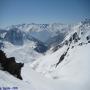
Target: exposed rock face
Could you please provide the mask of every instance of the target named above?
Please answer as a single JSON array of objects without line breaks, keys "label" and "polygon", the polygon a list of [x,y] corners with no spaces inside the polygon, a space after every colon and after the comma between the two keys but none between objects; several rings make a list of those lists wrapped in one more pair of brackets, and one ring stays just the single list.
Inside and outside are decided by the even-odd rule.
[{"label": "exposed rock face", "polygon": [[7,58],[5,54],[1,49],[0,52],[0,63],[3,71],[6,71],[18,78],[22,80],[21,73],[21,67],[25,66],[24,65],[23,63],[18,63],[16,62],[14,57]]},{"label": "exposed rock face", "polygon": [[5,40],[10,42],[15,45],[23,45],[23,34],[19,29],[15,28],[14,28],[12,29],[11,29],[7,32],[5,36]]},{"label": "exposed rock face", "polygon": [[62,62],[67,54],[67,53],[69,49],[68,47],[66,51],[66,52],[62,54],[59,60],[56,64],[56,68],[58,65],[58,64]]}]

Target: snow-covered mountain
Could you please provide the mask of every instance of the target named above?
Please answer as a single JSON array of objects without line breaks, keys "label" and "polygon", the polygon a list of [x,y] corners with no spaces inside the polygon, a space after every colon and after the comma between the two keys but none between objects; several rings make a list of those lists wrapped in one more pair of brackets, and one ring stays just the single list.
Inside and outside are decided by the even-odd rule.
[{"label": "snow-covered mountain", "polygon": [[89,57],[90,49],[90,22],[87,22],[85,21],[78,24],[72,28],[72,32],[69,33],[69,35],[67,35],[62,43],[55,47],[50,50],[52,51],[47,52],[47,54],[46,55],[41,57],[31,65],[32,68],[38,72],[39,72],[43,75],[50,79],[54,79],[55,83],[56,82],[58,83],[53,86],[53,83],[52,86],[54,89],[55,90],[73,90],[71,89],[78,90],[88,90],[90,89],[89,85],[90,81],[90,76],[89,78],[90,73],[90,69],[89,71],[90,65],[89,67],[90,59],[90,55]]},{"label": "snow-covered mountain", "polygon": [[6,33],[6,34],[4,38],[5,38],[5,40],[10,42],[15,45],[23,45],[24,41],[23,43],[23,34],[19,29],[15,28],[11,29]]},{"label": "snow-covered mountain", "polygon": [[[70,25],[56,24],[57,23],[51,24],[27,24],[23,24],[23,28],[22,25],[14,26],[13,27],[13,28],[17,28],[21,32],[23,33],[23,39],[24,41],[22,45],[16,45],[11,42],[13,40],[9,41],[10,40],[4,41],[5,40],[4,38],[0,40],[4,42],[4,48],[1,48],[2,50],[6,52],[7,56],[15,56],[17,62],[24,62],[25,65],[24,66],[21,73],[23,78],[23,81],[17,81],[17,82],[16,86],[19,87],[20,90],[28,90],[29,87],[31,87],[31,90],[33,90],[33,86],[34,88],[34,90],[90,90],[90,84],[89,86],[90,80],[90,76],[89,78],[90,72],[89,67],[90,61],[90,55],[89,57],[90,49],[90,20],[88,19],[86,20],[74,25]],[[12,77],[9,75],[6,77],[6,72],[2,71],[0,71],[1,72],[0,77],[4,76],[5,78],[0,79],[0,81],[3,81],[0,84],[0,86],[7,85],[7,86],[12,84],[11,83],[15,84],[16,80],[14,77],[10,80],[8,84],[6,84],[6,79],[8,80],[8,76]],[[44,47],[43,45],[48,45],[49,47],[45,54],[40,53],[35,50],[36,48],[34,47]],[[43,36],[42,38],[40,38],[43,34],[40,32],[42,32],[45,34],[43,35],[48,35],[44,31],[49,33],[50,37],[46,36],[49,39],[41,39],[46,37]],[[24,87],[21,87],[21,85],[25,85],[23,84],[28,84]],[[9,27],[7,31],[8,32],[12,29]],[[6,32],[5,37],[8,36]],[[42,45],[39,44],[42,43],[44,44]],[[40,35],[42,35],[39,37],[37,36]],[[40,48],[37,50],[41,50]],[[16,36],[18,39],[17,35]],[[32,37],[33,39],[30,38]],[[45,42],[48,41],[47,43]],[[33,35],[32,33],[33,31]]]},{"label": "snow-covered mountain", "polygon": [[[46,54],[46,55],[40,58],[35,62],[34,62],[33,66],[34,70],[36,67],[37,72],[39,68],[43,71],[41,72],[44,72],[44,69],[45,68],[48,68],[49,71],[50,67],[51,68],[53,67],[51,66],[56,67],[60,64],[58,63],[58,64],[57,66],[57,62],[60,62],[65,61],[64,60],[64,58],[68,57],[67,60],[69,57],[70,56],[68,55],[73,54],[68,52],[72,52],[74,49],[79,48],[86,46],[89,46],[90,40],[90,22],[82,21],[84,22],[81,22],[72,28],[72,31],[64,38],[63,42],[54,47],[51,48]],[[62,60],[61,58],[61,61],[60,60],[60,56],[64,57],[63,58]],[[45,62],[50,62],[50,63],[46,63],[46,67],[45,64]],[[48,67],[48,64],[50,64],[49,67],[49,69]],[[43,64],[44,64],[44,68],[43,68]],[[46,60],[41,60],[44,59]],[[54,63],[53,61],[54,59]],[[88,55],[88,52],[87,53]],[[34,66],[35,64],[35,67]],[[46,70],[48,69],[45,69]],[[45,71],[46,72],[48,71]]]},{"label": "snow-covered mountain", "polygon": [[36,24],[33,23],[29,24],[25,24],[13,25],[6,28],[5,29],[5,30],[0,29],[0,48],[5,47],[6,47],[5,44],[6,46],[6,42],[8,42],[7,44],[11,43],[13,47],[13,45],[16,47],[21,46],[23,50],[23,46],[27,46],[29,44],[26,42],[31,42],[35,43],[34,46],[33,50],[39,53],[43,53],[47,51],[48,49],[49,48],[54,45],[56,45],[61,42],[62,42],[64,38],[68,33],[71,29],[71,26],[70,25],[66,25],[57,23],[49,24]]},{"label": "snow-covered mountain", "polygon": [[28,35],[33,37],[41,41],[41,42],[45,42],[44,43],[51,39],[51,40],[53,44],[52,38],[59,36],[57,35],[62,35],[62,33],[64,38],[64,34],[65,36],[68,32],[69,31],[71,30],[71,25],[67,25],[58,23],[48,24],[38,24],[32,23],[30,24],[25,24],[13,25],[6,28],[8,30],[12,29],[13,28],[17,28],[26,33],[28,33]]}]

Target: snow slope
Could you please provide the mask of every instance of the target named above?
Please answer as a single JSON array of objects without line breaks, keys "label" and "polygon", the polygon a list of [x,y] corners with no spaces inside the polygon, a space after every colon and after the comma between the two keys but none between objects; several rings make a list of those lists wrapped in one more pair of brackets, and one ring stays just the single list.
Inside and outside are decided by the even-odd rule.
[{"label": "snow slope", "polygon": [[6,55],[9,57],[15,57],[17,62],[29,63],[28,62],[30,63],[31,61],[31,63],[35,60],[41,56],[43,55],[39,53],[34,50],[35,46],[35,43],[31,41],[27,41],[23,46],[16,46],[8,42],[4,42],[4,48],[1,49],[6,53]]},{"label": "snow slope", "polygon": [[[14,77],[8,73],[4,71],[1,71],[0,69],[0,86],[1,90],[4,90],[3,88],[10,88],[10,90],[35,90],[32,85],[18,79]],[[17,89],[14,89],[15,88]],[[6,90],[8,89],[5,89]]]},{"label": "snow slope", "polygon": [[[53,83],[52,86],[54,90],[73,90],[71,89],[76,90],[89,90],[90,88],[90,84],[89,86],[90,80],[90,76],[89,78],[90,73],[90,69],[88,68],[90,68],[89,63],[90,65],[90,55],[89,57],[90,49],[90,41],[89,43],[90,39],[89,37],[90,35],[90,24],[86,23],[88,24],[79,23],[77,26],[73,27],[73,31],[68,35],[62,43],[66,43],[65,42],[67,39],[68,43],[67,45],[63,44],[63,46],[56,51],[54,52],[48,52],[46,56],[43,56],[41,57],[31,65],[32,69],[33,69],[49,79],[50,84]],[[66,54],[63,60],[64,61],[61,61],[57,66],[57,64],[59,61],[61,57],[65,52]],[[50,79],[52,79],[54,80],[50,82]],[[87,37],[89,38],[87,41]]]},{"label": "snow slope", "polygon": [[[73,53],[68,57],[69,61],[68,60],[62,63],[65,63],[63,64],[58,66],[53,72],[49,73],[49,77],[50,76],[53,78],[49,78],[43,77],[45,76],[41,74],[36,72],[29,67],[31,67],[29,63],[24,66],[22,70],[22,76],[24,80],[23,82],[19,82],[21,81],[16,79],[17,78],[12,78],[12,77],[10,74],[8,77],[8,72],[6,75],[6,73],[1,71],[0,74],[0,86],[9,86],[11,87],[16,86],[20,89],[18,90],[32,90],[30,84],[33,85],[34,89],[37,90],[73,90],[71,89],[76,90],[88,90],[90,89],[89,85],[90,81],[89,75],[90,75],[89,67],[90,69],[89,63],[90,63],[89,59],[90,59],[89,55],[86,53],[90,53],[90,44],[86,45],[85,45],[81,47],[80,46],[76,48],[75,48],[69,53]],[[52,60],[54,59],[52,56]],[[22,87],[23,86],[25,87]]]},{"label": "snow slope", "polygon": [[[18,80],[6,72],[0,71],[0,86],[6,85],[4,86],[9,86],[13,87],[15,84],[21,90],[33,90],[33,86],[34,88],[34,90],[90,90],[90,68],[89,63],[90,65],[90,55],[89,57],[90,49],[90,22],[84,21],[86,22],[82,22],[72,27],[72,32],[70,31],[68,35],[64,38],[63,42],[57,45],[59,47],[55,50],[53,50],[57,47],[53,47],[44,55],[39,54],[35,52],[32,54],[32,58],[31,55],[32,49],[35,43],[27,43],[21,47],[22,46],[17,46],[17,47],[7,42],[5,46],[7,47],[2,49],[6,52],[8,56],[15,56],[17,61],[20,62],[18,61],[24,62],[25,65],[24,66],[22,69],[21,74],[23,78],[23,81]],[[33,60],[34,62],[31,61]],[[21,87],[24,86],[26,87]],[[6,81],[7,80],[9,81]]]},{"label": "snow slope", "polygon": [[[31,69],[30,70],[30,65],[26,65],[23,69],[22,71],[22,75],[24,79],[24,81],[30,82],[30,80],[36,89],[37,90],[90,90],[90,76],[89,78],[90,74],[90,68],[89,70],[90,66],[89,67],[90,60],[90,56],[87,54],[90,53],[90,44],[86,45],[81,47],[80,46],[76,48],[75,48],[69,53],[73,53],[71,54],[70,54],[67,60],[66,60],[56,68],[53,70],[51,72],[49,67],[47,67],[48,65],[47,60],[45,63],[44,61],[43,67],[40,67],[44,69],[43,70],[44,74],[44,75],[41,74],[36,72]],[[45,64],[47,65],[46,67],[48,68],[43,68],[44,67],[44,63]],[[54,60],[53,55],[52,57],[52,63]],[[49,69],[49,71],[45,70],[47,69]],[[43,76],[46,74],[46,76],[46,77]],[[44,71],[48,72],[47,73],[44,72]],[[40,70],[39,68],[40,72],[42,69]],[[50,78],[45,78],[47,77],[48,77]],[[25,76],[28,75],[27,77]],[[34,71],[34,75],[33,73]],[[49,59],[49,56],[48,57]]]}]

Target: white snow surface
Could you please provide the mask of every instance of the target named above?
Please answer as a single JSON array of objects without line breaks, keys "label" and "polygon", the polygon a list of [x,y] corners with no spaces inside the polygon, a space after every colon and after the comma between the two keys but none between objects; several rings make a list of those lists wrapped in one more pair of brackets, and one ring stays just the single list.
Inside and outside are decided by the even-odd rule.
[{"label": "white snow surface", "polygon": [[38,58],[42,56],[43,55],[39,53],[34,50],[36,44],[35,43],[31,41],[27,41],[23,46],[17,46],[10,44],[12,43],[6,42],[4,43],[4,47],[5,46],[2,50],[6,53],[7,57],[15,57],[17,62],[19,62],[28,63],[29,61],[29,63],[32,62]]},{"label": "white snow surface", "polygon": [[[4,71],[1,71],[0,69],[0,86],[1,90],[4,90],[3,88],[8,88],[9,86],[10,90],[15,90],[15,89],[14,88],[14,87],[18,88],[16,90],[30,90],[35,90],[33,86],[29,83],[29,84],[14,77],[8,73]],[[6,90],[8,89],[5,89]]]},{"label": "white snow surface", "polygon": [[[4,50],[7,54],[7,56],[15,56],[17,61],[21,61],[24,62],[24,66],[21,71],[21,74],[23,78],[23,80],[19,80],[14,77],[8,73],[0,70],[0,87],[5,87],[9,86],[10,87],[14,87],[14,86],[18,87],[18,90],[90,90],[90,54],[90,44],[86,39],[87,36],[90,35],[90,25],[85,25],[81,27],[81,23],[76,26],[72,28],[73,30],[65,39],[63,42],[66,40],[70,40],[69,39],[74,32],[77,32],[80,38],[80,39],[76,44],[73,40],[72,43],[69,45],[64,45],[56,51],[54,52],[47,52],[46,55],[42,55],[37,53],[33,51],[32,56],[33,59],[31,59],[30,55],[32,51],[32,47],[36,45],[29,43],[28,43],[22,47],[16,47],[10,44],[11,43],[6,44],[6,48],[4,48]],[[69,49],[65,57],[61,63],[60,62],[56,68],[56,64],[59,60],[62,54],[65,53],[68,47],[69,47]],[[34,58],[35,61],[31,63],[31,62]],[[79,45],[79,44],[83,42],[83,45]],[[80,33],[83,32],[83,34]],[[71,47],[74,46],[74,48]],[[7,48],[8,46],[8,50]],[[10,48],[10,52],[9,50]],[[38,59],[37,57],[38,55]]]},{"label": "white snow surface", "polygon": [[[44,85],[48,86],[49,90],[90,90],[90,65],[89,67],[90,61],[90,55],[89,57],[90,49],[90,44],[86,45],[82,46],[83,47],[78,46],[72,50],[69,51],[67,56],[61,64],[60,63],[56,69],[54,64],[57,63],[58,57],[59,59],[60,52],[58,51],[54,54],[50,55],[51,56],[47,55],[46,57],[44,56],[38,60],[41,60],[36,63],[34,63],[35,68],[33,66],[34,70],[36,68],[36,71],[41,73],[43,75],[42,79],[40,75],[38,78],[37,74],[35,74],[36,79],[40,79],[39,78],[41,79],[36,81],[38,86],[39,81],[42,80],[40,86],[44,86],[41,84],[45,83]],[[29,79],[25,78],[25,74],[26,74],[28,73],[24,73],[24,77],[27,82]],[[32,77],[31,77],[32,75],[30,74],[30,81]],[[57,52],[57,55],[54,55],[56,54]],[[45,89],[40,89],[43,90]],[[46,77],[48,78],[45,78]]]}]

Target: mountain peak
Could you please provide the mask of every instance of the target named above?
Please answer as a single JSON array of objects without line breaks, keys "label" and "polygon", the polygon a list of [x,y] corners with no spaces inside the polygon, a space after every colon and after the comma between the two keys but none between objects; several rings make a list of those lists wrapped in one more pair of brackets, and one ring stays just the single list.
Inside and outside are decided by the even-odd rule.
[{"label": "mountain peak", "polygon": [[84,18],[86,19],[80,22],[83,24],[90,24],[90,19],[86,18]]}]

